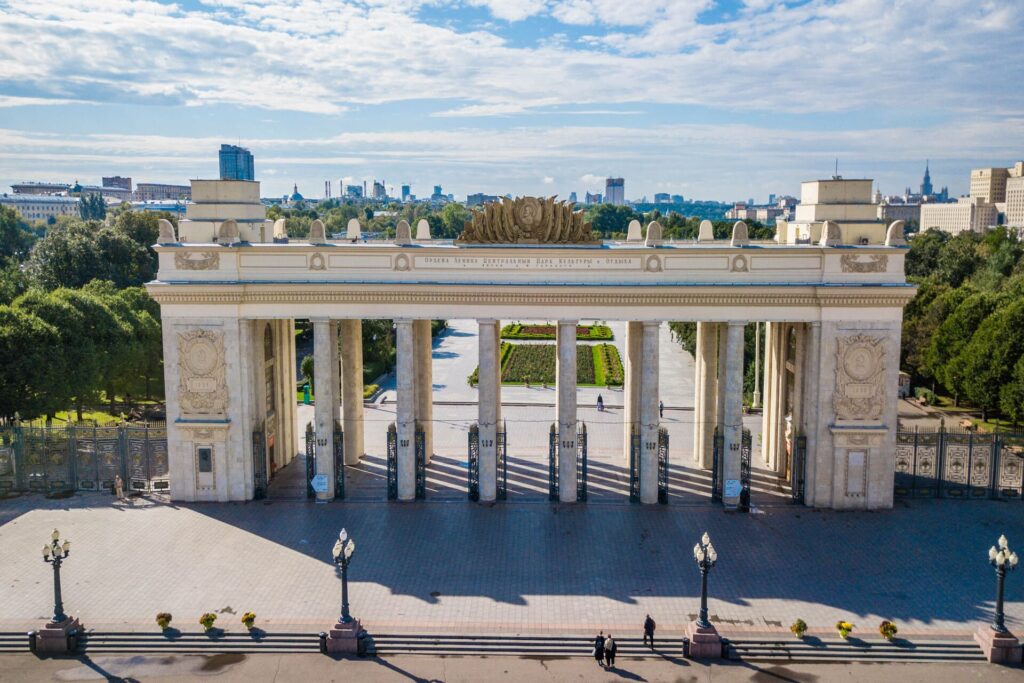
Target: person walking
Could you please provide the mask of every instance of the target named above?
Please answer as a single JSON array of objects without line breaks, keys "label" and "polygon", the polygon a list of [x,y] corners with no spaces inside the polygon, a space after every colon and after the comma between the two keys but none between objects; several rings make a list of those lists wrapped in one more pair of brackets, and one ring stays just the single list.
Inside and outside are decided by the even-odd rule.
[{"label": "person walking", "polygon": [[599,394],[596,401],[597,409],[599,412],[603,412],[604,408],[604,404],[602,395]]},{"label": "person walking", "polygon": [[596,637],[594,641],[593,655],[599,665],[603,666],[604,656],[604,644],[605,640],[602,630]]},{"label": "person walking", "polygon": [[604,643],[604,652],[606,668],[610,668],[614,667],[617,648],[617,644],[610,633],[609,634]]},{"label": "person walking", "polygon": [[643,640],[644,644],[649,644],[650,649],[653,651],[654,647],[654,637],[656,624],[649,614],[647,614],[643,626]]},{"label": "person walking", "polygon": [[663,419],[664,413],[664,405],[663,401],[659,401],[659,417]]}]

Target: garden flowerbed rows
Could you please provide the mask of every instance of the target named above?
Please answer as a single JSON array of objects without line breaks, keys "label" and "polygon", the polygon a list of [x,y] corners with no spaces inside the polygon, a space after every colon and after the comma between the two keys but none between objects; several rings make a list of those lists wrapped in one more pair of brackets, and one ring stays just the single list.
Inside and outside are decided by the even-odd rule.
[{"label": "garden flowerbed rows", "polygon": [[[543,385],[554,385],[556,381],[556,346],[552,344],[516,344],[502,343],[501,370],[502,384]],[[577,345],[577,385],[582,386],[621,386],[623,382],[623,369],[618,350],[611,344]],[[471,385],[478,384],[478,367],[468,379]]]},{"label": "garden flowerbed rows", "polygon": [[[501,331],[501,338],[509,339],[554,340],[556,336],[556,326],[551,324],[525,325],[518,323],[504,325]],[[603,325],[578,325],[576,329],[577,340],[588,341],[609,341],[613,339],[613,334],[609,326]]]}]

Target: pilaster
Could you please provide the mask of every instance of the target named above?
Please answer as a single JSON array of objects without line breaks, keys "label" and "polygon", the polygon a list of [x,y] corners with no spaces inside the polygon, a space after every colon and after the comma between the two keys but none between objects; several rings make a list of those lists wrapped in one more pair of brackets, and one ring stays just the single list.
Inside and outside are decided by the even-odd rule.
[{"label": "pilaster", "polygon": [[644,321],[642,325],[643,340],[642,357],[642,373],[639,406],[640,410],[641,442],[640,494],[642,503],[651,504],[657,502],[658,492],[659,382],[659,336],[660,326],[658,322]]},{"label": "pilaster", "polygon": [[397,439],[397,463],[398,499],[402,501],[410,501],[415,499],[415,430],[416,426],[415,355],[413,320],[407,319],[395,320],[397,355],[396,370],[397,388],[397,413],[396,417]]},{"label": "pilaster", "polygon": [[492,501],[496,499],[496,434],[498,427],[497,405],[498,399],[498,373],[495,368],[498,363],[499,356],[495,352],[495,338],[500,335],[498,324],[495,320],[485,319],[478,321],[479,329],[478,343],[479,351],[478,392],[479,462],[479,495],[481,501]]},{"label": "pilaster", "polygon": [[643,323],[635,321],[628,321],[626,327],[624,370],[623,404],[624,418],[624,461],[628,466],[630,455],[632,433],[635,428],[639,428],[639,405],[641,386],[643,347]]},{"label": "pilaster", "polygon": [[432,352],[431,319],[419,319],[414,321],[414,339],[416,359],[416,415],[424,435],[426,464],[430,463],[433,453],[432,386]]},{"label": "pilaster", "polygon": [[724,453],[725,459],[723,471],[724,489],[725,493],[735,493],[735,495],[723,495],[723,504],[728,509],[735,509],[740,501],[738,486],[729,484],[733,481],[740,482],[740,460],[742,444],[743,415],[742,408],[744,327],[745,323],[740,321],[731,321],[726,324],[726,340],[724,381],[719,385],[724,387],[724,403],[722,424],[724,436]]},{"label": "pilaster", "polygon": [[340,382],[337,358],[338,339],[337,334],[337,322],[325,319],[316,319],[312,320],[314,330],[314,426],[316,473],[326,475],[327,481],[327,490],[316,494],[318,500],[331,500],[335,497],[334,429],[338,414],[337,392]]},{"label": "pilaster", "polygon": [[357,319],[340,320],[343,394],[342,408],[343,412],[344,456],[347,465],[357,465],[365,452],[364,435],[363,362],[362,335],[362,321]]},{"label": "pilaster", "polygon": [[556,338],[557,350],[557,408],[559,441],[558,446],[559,492],[561,502],[575,502],[577,491],[577,407],[576,320],[558,320]]}]

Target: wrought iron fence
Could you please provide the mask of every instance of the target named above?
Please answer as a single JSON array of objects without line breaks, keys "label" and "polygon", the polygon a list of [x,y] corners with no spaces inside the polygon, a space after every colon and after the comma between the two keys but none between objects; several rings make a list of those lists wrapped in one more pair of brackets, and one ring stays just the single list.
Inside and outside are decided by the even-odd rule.
[{"label": "wrought iron fence", "polygon": [[577,463],[577,502],[585,502],[588,496],[587,485],[587,449],[588,445],[586,424],[582,423],[577,433],[576,447]]},{"label": "wrought iron fence", "polygon": [[130,423],[114,426],[82,425],[50,426],[30,426],[16,423],[0,430],[0,492],[19,491],[51,492],[113,490],[116,476],[121,476],[126,491],[143,492],[167,492],[170,488],[166,426],[162,424],[141,424]]},{"label": "wrought iron fence", "polygon": [[713,439],[712,470],[711,498],[713,502],[721,502],[723,498],[723,482],[724,478],[723,474],[724,460],[724,436],[716,425],[714,430]]},{"label": "wrought iron fence", "polygon": [[501,431],[497,432],[496,454],[498,475],[497,482],[497,500],[507,500],[507,478],[508,474],[507,465],[507,424],[503,422]]},{"label": "wrought iron fence", "polygon": [[472,501],[479,501],[479,427],[475,423],[470,426],[468,433],[468,457],[467,484],[468,498]]},{"label": "wrought iron fence", "polygon": [[666,427],[660,427],[658,431],[658,503],[663,504],[668,504],[669,479],[668,472],[669,450],[669,435]]},{"label": "wrought iron fence", "polygon": [[793,503],[803,505],[805,502],[805,482],[807,447],[807,436],[797,436],[794,442],[792,464],[790,476],[791,490],[791,498]]},{"label": "wrought iron fence", "polygon": [[897,433],[895,459],[894,493],[898,497],[909,498],[1024,499],[1024,434],[1017,432],[976,433],[971,431],[941,428],[934,431],[900,429]]},{"label": "wrought iron fence", "polygon": [[629,499],[631,503],[640,503],[640,471],[641,449],[641,439],[638,427],[634,425],[631,430],[630,439],[630,478]]},{"label": "wrought iron fence", "polygon": [[549,432],[549,501],[557,501],[559,497],[558,460],[558,432],[555,424],[552,424]]}]

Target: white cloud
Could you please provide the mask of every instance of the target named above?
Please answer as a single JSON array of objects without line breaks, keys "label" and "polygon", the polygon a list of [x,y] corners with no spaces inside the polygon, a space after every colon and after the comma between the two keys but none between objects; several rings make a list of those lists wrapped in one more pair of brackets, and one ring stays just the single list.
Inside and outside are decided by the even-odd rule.
[{"label": "white cloud", "polygon": [[496,18],[508,21],[519,21],[541,13],[546,7],[545,0],[468,0],[469,5],[480,7],[486,7]]},{"label": "white cloud", "polygon": [[542,178],[542,182],[546,185],[550,185],[555,183],[555,178],[551,176],[546,176]]}]

